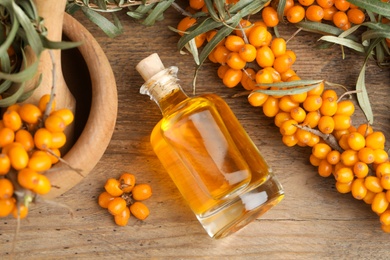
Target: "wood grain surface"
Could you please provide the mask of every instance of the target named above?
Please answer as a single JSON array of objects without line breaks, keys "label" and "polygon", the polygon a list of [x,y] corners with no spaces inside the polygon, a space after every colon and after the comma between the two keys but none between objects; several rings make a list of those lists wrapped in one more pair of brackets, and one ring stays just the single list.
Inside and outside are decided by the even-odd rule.
[{"label": "wood grain surface", "polygon": [[[84,180],[54,201],[69,206],[74,212],[73,218],[65,208],[43,203],[33,205],[27,220],[22,221],[13,256],[17,259],[141,259],[193,259],[197,258],[214,259],[388,259],[390,255],[388,244],[390,235],[382,232],[378,218],[364,202],[353,199],[350,194],[341,194],[336,191],[334,178],[321,178],[308,160],[311,150],[306,147],[288,148],[281,143],[281,136],[272,119],[264,116],[261,109],[249,106],[246,97],[232,98],[234,94],[241,92],[242,88],[229,89],[223,86],[217,75],[217,65],[207,61],[200,72],[197,82],[197,93],[214,92],[225,98],[274,171],[284,187],[286,195],[280,204],[242,230],[222,240],[214,240],[208,237],[190,210],[186,205],[152,150],[148,139],[152,129],[161,117],[158,107],[146,96],[139,95],[139,88],[144,82],[135,69],[136,64],[145,57],[154,52],[158,53],[166,66],[174,65],[179,67],[179,78],[184,89],[190,94],[194,68],[194,63],[190,55],[181,55],[177,49],[178,35],[167,28],[176,25],[182,16],[170,8],[165,14],[165,19],[151,27],[146,27],[131,19],[124,13],[118,14],[124,26],[124,34],[112,40],[80,13],[75,16],[93,34],[107,55],[116,76],[118,95],[118,114],[115,130],[109,146],[98,164]],[[296,52],[297,58],[294,68],[303,79],[321,79],[345,85],[352,90],[363,60],[362,56],[347,49],[343,60],[341,49],[337,46],[324,50],[316,49],[318,35],[301,32],[288,42],[288,47]],[[153,189],[153,196],[145,202],[152,212],[144,222],[132,218],[126,227],[116,226],[108,212],[98,206],[97,199],[107,178],[117,177],[124,171],[135,173],[139,183],[149,183]],[[367,85],[373,108],[375,119],[374,128],[383,131],[389,139],[390,121],[388,97],[390,93],[389,70],[380,68],[371,61],[367,68]],[[16,222],[13,218],[2,218],[0,222],[0,259],[11,259],[11,254]],[[281,25],[279,29],[282,37],[289,38],[296,29],[290,25]],[[353,118],[354,126],[365,121],[361,111],[357,109]]]}]

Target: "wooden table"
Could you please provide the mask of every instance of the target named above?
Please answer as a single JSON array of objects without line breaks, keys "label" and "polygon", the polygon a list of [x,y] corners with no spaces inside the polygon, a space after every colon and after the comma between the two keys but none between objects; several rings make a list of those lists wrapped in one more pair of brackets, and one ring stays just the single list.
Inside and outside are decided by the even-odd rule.
[{"label": "wooden table", "polygon": [[[368,258],[383,259],[390,257],[390,252],[387,245],[390,235],[381,231],[379,219],[364,202],[356,200],[349,194],[341,194],[336,191],[334,178],[321,178],[308,160],[311,149],[306,147],[288,148],[281,143],[281,136],[272,119],[264,116],[261,109],[249,106],[246,97],[232,98],[234,94],[241,92],[242,88],[229,89],[223,86],[216,73],[217,65],[210,62],[205,63],[197,80],[197,93],[214,92],[224,97],[265,157],[284,187],[286,196],[277,206],[239,232],[221,240],[214,240],[208,237],[180,195],[153,152],[149,140],[149,134],[161,117],[158,107],[146,96],[139,94],[139,87],[144,83],[134,68],[140,60],[154,52],[158,52],[166,66],[174,65],[179,67],[179,78],[184,89],[190,94],[194,67],[192,56],[180,54],[176,46],[179,36],[166,27],[176,25],[181,17],[174,9],[166,11],[165,19],[152,27],[146,27],[131,19],[124,13],[119,14],[124,27],[124,34],[113,39],[107,37],[80,13],[75,16],[98,40],[111,63],[117,82],[119,106],[116,127],[107,150],[93,171],[81,183],[54,201],[68,205],[74,212],[73,219],[66,209],[46,204],[34,204],[27,220],[22,221],[15,249],[15,259],[111,258],[116,259],[154,258],[177,259],[207,258],[224,259],[228,258],[237,259],[364,259]],[[352,90],[364,58],[348,49],[344,61],[339,47],[323,50],[314,49],[319,36],[301,32],[288,43],[289,48],[295,51],[298,57],[294,68],[303,79],[323,79],[345,85]],[[151,215],[144,222],[132,218],[126,227],[116,226],[108,212],[98,206],[97,199],[107,178],[117,177],[124,171],[135,173],[139,182],[150,183],[153,189],[153,196],[145,203],[151,208]],[[385,132],[386,137],[390,139],[389,108],[389,70],[377,67],[373,62],[367,67],[367,82],[375,117],[374,128]],[[13,218],[0,219],[0,259],[10,259],[16,222]],[[295,29],[290,24],[279,28],[282,36],[289,39]],[[357,110],[353,119],[355,125],[365,121],[361,111]]]}]

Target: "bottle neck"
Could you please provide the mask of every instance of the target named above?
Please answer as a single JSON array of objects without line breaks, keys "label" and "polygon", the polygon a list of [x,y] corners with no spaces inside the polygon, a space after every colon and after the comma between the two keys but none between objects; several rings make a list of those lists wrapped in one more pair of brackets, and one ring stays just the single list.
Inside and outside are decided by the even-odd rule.
[{"label": "bottle neck", "polygon": [[140,94],[145,94],[149,96],[151,100],[154,100],[159,107],[163,115],[164,116],[168,114],[180,103],[189,98],[183,91],[181,87],[178,83],[177,73],[179,68],[173,66],[159,72],[142,85],[140,89]]}]

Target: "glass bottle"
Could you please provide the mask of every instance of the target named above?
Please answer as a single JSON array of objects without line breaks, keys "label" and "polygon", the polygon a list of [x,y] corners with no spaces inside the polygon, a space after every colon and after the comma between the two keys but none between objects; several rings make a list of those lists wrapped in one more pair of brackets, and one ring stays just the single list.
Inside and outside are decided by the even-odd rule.
[{"label": "glass bottle", "polygon": [[157,54],[153,54],[140,62],[136,68],[146,82],[141,86],[140,93],[149,95],[159,106],[163,117],[153,129],[150,139],[154,151],[164,167],[174,182],[191,209],[210,237],[217,238],[222,238],[238,230],[267,211],[281,200],[284,195],[283,189],[270,168],[225,101],[215,94],[207,94],[189,98],[178,83],[177,74],[178,68],[173,66],[166,69]]}]

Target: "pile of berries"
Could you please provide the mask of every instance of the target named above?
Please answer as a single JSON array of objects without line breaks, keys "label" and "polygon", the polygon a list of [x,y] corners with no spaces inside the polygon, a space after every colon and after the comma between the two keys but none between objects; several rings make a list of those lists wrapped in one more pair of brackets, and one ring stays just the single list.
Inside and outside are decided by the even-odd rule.
[{"label": "pile of berries", "polygon": [[[67,126],[73,122],[74,116],[71,110],[64,108],[56,110],[54,102],[49,103],[50,99],[50,95],[45,95],[41,97],[38,105],[28,103],[11,105],[6,109],[0,122],[0,146],[1,150],[0,157],[0,217],[5,217],[12,213],[14,217],[26,218],[28,211],[28,206],[17,200],[15,194],[16,191],[23,192],[27,191],[33,194],[43,195],[48,193],[51,188],[50,180],[45,176],[45,172],[51,169],[53,165],[59,161],[61,154],[60,149],[66,144],[66,136],[64,132]],[[50,113],[46,113],[46,106],[51,103]]]},{"label": "pile of berries", "polygon": [[136,184],[136,179],[133,174],[124,172],[118,179],[112,178],[108,178],[104,186],[105,191],[100,194],[98,198],[98,203],[102,208],[107,209],[110,214],[114,216],[115,223],[120,226],[126,226],[131,215],[140,220],[144,220],[149,216],[150,212],[148,207],[142,202],[152,196],[152,190],[150,184]]}]

